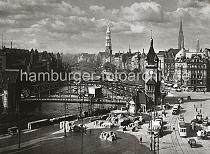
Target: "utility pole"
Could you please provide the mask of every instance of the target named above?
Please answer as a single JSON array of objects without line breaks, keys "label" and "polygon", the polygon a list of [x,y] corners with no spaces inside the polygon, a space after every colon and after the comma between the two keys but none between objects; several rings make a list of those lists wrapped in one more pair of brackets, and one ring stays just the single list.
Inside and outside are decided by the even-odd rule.
[{"label": "utility pole", "polygon": [[16,81],[17,81],[16,84],[16,93],[15,95],[17,96],[16,101],[16,106],[17,104],[16,108],[17,112],[16,111],[17,115],[18,121],[17,120],[18,126],[18,149],[22,148],[21,147],[21,127],[20,120],[21,122],[20,111],[20,102],[21,96],[20,81],[19,74],[20,76],[20,71],[19,69],[18,74]]},{"label": "utility pole", "polygon": [[181,64],[181,81],[180,82],[182,87],[182,78],[183,70],[183,66]]},{"label": "utility pole", "polygon": [[150,136],[151,134],[150,139],[151,139],[150,144],[150,149],[152,152],[153,148],[152,150],[152,145],[153,141],[152,136],[153,129],[152,128],[152,109],[150,113],[151,113],[150,127]]},{"label": "utility pole", "polygon": [[[81,143],[82,141],[81,146],[81,154],[83,154],[83,135],[85,134],[83,134],[85,130],[84,131],[85,127],[83,125],[83,115],[82,114],[83,110],[84,96],[83,94],[83,98],[81,104],[80,102],[80,106],[81,120],[82,126],[81,131],[82,135],[81,133],[82,136]],[[81,83],[80,86],[80,94],[82,97],[81,93],[82,95],[81,90]]]},{"label": "utility pole", "polygon": [[[64,113],[65,111],[64,116],[64,135],[66,138],[66,101],[64,104]],[[61,100],[61,91],[59,92],[60,98]]]},{"label": "utility pole", "polygon": [[22,148],[20,147],[21,141],[20,142],[21,138],[21,134],[20,121],[20,105],[19,104],[20,102],[17,103],[18,109],[18,149]]}]

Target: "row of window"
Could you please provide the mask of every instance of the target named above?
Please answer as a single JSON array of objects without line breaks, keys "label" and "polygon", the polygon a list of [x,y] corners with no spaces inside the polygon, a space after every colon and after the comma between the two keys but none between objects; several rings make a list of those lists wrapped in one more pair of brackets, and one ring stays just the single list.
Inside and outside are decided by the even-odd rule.
[{"label": "row of window", "polygon": [[188,64],[188,68],[201,68],[205,69],[206,67],[206,65],[205,64],[199,65],[191,64],[193,65]]},{"label": "row of window", "polygon": [[148,85],[148,90],[151,91],[155,90],[155,86],[151,85]]},{"label": "row of window", "polygon": [[201,80],[191,80],[191,85],[197,84],[202,85],[204,85],[206,83]]},{"label": "row of window", "polygon": [[203,75],[199,74],[198,75],[194,74],[190,76],[192,77],[190,78],[194,78],[201,79],[203,78]]}]

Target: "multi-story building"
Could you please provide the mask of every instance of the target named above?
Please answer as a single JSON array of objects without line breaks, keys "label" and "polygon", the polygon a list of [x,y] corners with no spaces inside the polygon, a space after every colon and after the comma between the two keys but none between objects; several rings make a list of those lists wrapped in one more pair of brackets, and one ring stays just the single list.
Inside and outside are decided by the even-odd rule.
[{"label": "multi-story building", "polygon": [[206,59],[199,54],[193,54],[191,58],[186,59],[187,67],[190,77],[189,75],[189,81],[187,77],[187,85],[189,89],[196,91],[202,91],[206,90],[207,86],[207,65],[208,63]]},{"label": "multi-story building", "polygon": [[124,54],[119,51],[118,53],[115,53],[114,57],[114,61],[113,64],[117,67],[115,68],[121,70],[123,68],[122,55]]},{"label": "multi-story building", "polygon": [[160,64],[159,68],[161,71],[163,75],[165,80],[171,82],[173,81],[173,77],[175,72],[175,57],[176,55],[179,51],[179,49],[174,49],[172,48],[166,51],[160,51],[157,55],[160,59]]},{"label": "multi-story building", "polygon": [[205,53],[197,49],[195,52],[191,52],[188,50],[180,50],[175,58],[175,73],[174,78],[177,84],[181,86],[183,85],[187,87],[188,87],[189,90],[196,91],[201,91],[208,90],[207,88],[208,84],[207,83],[208,79],[208,75],[207,71],[208,61],[206,58]]},{"label": "multi-story building", "polygon": [[140,54],[141,53],[138,52],[134,53],[131,59],[131,70],[134,71],[132,70],[136,70],[140,71]]},{"label": "multi-story building", "polygon": [[1,51],[0,52],[0,72],[4,71],[6,67],[6,53]]},{"label": "multi-story building", "polygon": [[143,48],[143,53],[140,54],[139,65],[140,72],[144,73],[143,72],[145,71],[146,62],[145,58],[146,60],[146,53],[145,55],[144,50]]},{"label": "multi-story building", "polygon": [[81,62],[94,62],[95,60],[96,55],[94,54],[85,53],[81,53],[80,55],[79,53],[78,59],[78,63]]}]

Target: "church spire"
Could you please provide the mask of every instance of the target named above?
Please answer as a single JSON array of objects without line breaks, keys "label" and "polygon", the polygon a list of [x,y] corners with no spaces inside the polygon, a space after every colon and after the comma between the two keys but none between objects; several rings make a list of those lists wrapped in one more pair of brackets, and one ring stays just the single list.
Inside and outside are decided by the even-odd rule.
[{"label": "church spire", "polygon": [[131,53],[131,48],[129,43],[129,48],[128,52]]},{"label": "church spire", "polygon": [[179,30],[178,43],[178,49],[180,49],[184,48],[184,36],[183,32],[182,19],[180,19],[180,25]]},{"label": "church spire", "polygon": [[199,39],[197,39],[196,50],[197,53],[200,52],[200,44]]},{"label": "church spire", "polygon": [[109,24],[107,25],[106,38],[106,45],[105,43],[106,51],[107,53],[112,54],[112,50],[111,37],[111,25]]},{"label": "church spire", "polygon": [[147,55],[147,59],[148,65],[154,65],[158,62],[158,58],[154,50],[153,45],[153,39],[151,34],[150,44],[150,48],[149,51]]},{"label": "church spire", "polygon": [[[152,31],[151,29],[151,33],[150,44],[150,48],[153,48],[153,41],[152,35]],[[155,49],[153,49],[153,50],[154,50]]]}]

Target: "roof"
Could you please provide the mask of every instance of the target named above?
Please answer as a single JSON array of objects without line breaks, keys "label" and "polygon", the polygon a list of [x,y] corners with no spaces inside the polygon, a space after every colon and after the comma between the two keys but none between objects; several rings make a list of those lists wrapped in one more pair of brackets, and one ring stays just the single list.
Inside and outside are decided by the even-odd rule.
[{"label": "roof", "polygon": [[180,50],[181,49],[176,49],[170,48],[167,52],[166,56],[167,55],[171,57],[173,54],[174,58],[176,55]]},{"label": "roof", "polygon": [[152,85],[156,84],[156,81],[152,78],[150,78],[147,82],[146,84],[148,85]]},{"label": "roof", "polygon": [[159,51],[160,52],[156,54],[158,55],[165,55],[165,51]]},{"label": "roof", "polygon": [[147,59],[146,59],[148,63],[148,65],[152,65],[156,64],[159,60],[154,50],[153,45],[153,39],[151,39],[151,42],[149,51],[147,55]]}]

